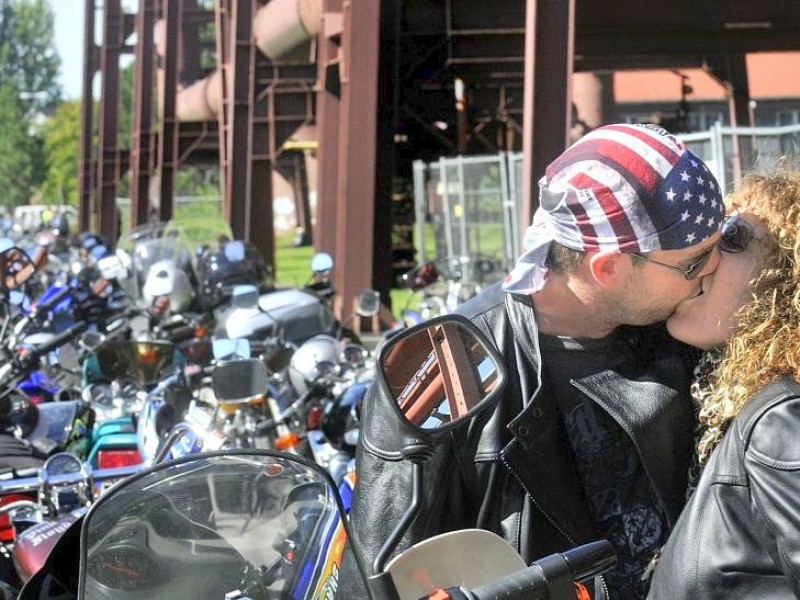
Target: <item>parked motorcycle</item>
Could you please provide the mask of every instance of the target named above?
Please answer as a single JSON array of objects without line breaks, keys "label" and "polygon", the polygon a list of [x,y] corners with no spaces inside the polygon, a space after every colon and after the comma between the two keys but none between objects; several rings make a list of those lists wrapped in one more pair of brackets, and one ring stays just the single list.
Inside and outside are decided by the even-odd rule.
[{"label": "parked motorcycle", "polygon": [[[235,600],[312,599],[334,597],[338,584],[338,562],[349,525],[333,479],[324,469],[295,455],[257,450],[233,450],[184,457],[128,478],[98,500],[79,524],[73,525],[50,554],[43,569],[25,586],[20,599],[40,598],[42,590],[84,600],[115,598],[158,600],[179,597]],[[596,576],[616,562],[610,544],[602,540],[541,559],[526,567],[501,538],[484,531],[453,532],[432,538],[387,561],[418,512],[423,468],[439,438],[463,424],[497,398],[506,380],[500,361],[470,322],[449,316],[410,330],[388,342],[380,358],[380,385],[389,392],[405,437],[398,459],[412,462],[414,497],[402,521],[388,535],[382,551],[370,561],[352,547],[370,599],[407,600],[418,598],[456,598],[472,600],[519,598],[575,599],[575,582]],[[247,395],[248,381],[243,377],[227,389],[233,396]]]}]

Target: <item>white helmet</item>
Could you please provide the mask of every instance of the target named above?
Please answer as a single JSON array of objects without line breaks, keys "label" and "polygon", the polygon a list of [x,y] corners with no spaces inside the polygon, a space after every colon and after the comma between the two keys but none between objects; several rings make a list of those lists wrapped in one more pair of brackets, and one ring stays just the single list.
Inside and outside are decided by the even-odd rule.
[{"label": "white helmet", "polygon": [[333,337],[326,335],[317,335],[304,342],[294,353],[291,358],[288,370],[290,382],[298,397],[308,392],[308,385],[315,381],[329,377],[338,371],[338,360],[340,353],[339,342]]},{"label": "white helmet", "polygon": [[170,309],[174,312],[179,312],[189,308],[193,298],[193,290],[192,285],[186,273],[177,267],[171,259],[155,262],[148,270],[142,290],[143,299],[148,306],[152,305],[154,300],[161,296],[170,296]]}]

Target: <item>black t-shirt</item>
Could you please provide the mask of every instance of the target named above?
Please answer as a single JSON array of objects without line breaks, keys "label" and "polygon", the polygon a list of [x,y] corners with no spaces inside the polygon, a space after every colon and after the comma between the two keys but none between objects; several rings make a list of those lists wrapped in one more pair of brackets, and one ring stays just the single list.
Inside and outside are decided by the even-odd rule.
[{"label": "black t-shirt", "polygon": [[623,335],[615,333],[601,341],[539,335],[544,364],[552,386],[586,497],[596,520],[598,529],[614,546],[618,559],[617,568],[604,576],[612,597],[626,600],[644,598],[648,589],[639,579],[655,553],[665,542],[668,531],[667,521],[631,439],[613,417],[569,382],[584,376],[610,369],[635,358]]}]

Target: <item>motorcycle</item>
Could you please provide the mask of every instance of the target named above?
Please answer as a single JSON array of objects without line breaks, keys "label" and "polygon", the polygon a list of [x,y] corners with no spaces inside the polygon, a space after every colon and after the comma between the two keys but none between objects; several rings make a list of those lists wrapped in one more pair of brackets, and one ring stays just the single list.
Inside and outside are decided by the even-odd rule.
[{"label": "motorcycle", "polygon": [[[346,512],[333,478],[323,468],[298,456],[266,450],[232,450],[188,456],[160,465],[122,481],[95,502],[86,515],[63,535],[42,569],[23,589],[20,599],[41,598],[44,590],[52,597],[58,593],[81,600],[189,598],[268,600],[282,598],[311,600],[333,598],[338,586],[338,567],[344,542],[349,533]],[[468,320],[448,315],[407,331],[387,343],[379,360],[379,385],[388,392],[405,436],[399,459],[413,464],[413,498],[403,518],[389,533],[381,552],[369,562],[353,543],[353,553],[370,598],[392,600],[427,598],[479,600],[517,598],[575,599],[577,585],[613,566],[615,559],[612,547],[605,539],[545,557],[526,567],[502,538],[485,531],[466,530],[435,536],[388,560],[418,513],[424,467],[438,440],[492,403],[503,390],[506,377],[498,357]],[[241,361],[252,369],[251,378],[230,379],[221,394],[243,397],[253,392],[249,381],[259,382],[257,361]]]}]

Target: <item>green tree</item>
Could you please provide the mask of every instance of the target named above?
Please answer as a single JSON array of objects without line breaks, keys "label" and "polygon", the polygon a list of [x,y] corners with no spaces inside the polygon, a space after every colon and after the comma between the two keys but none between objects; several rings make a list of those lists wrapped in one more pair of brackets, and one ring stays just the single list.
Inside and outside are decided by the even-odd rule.
[{"label": "green tree", "polygon": [[56,51],[54,33],[54,15],[46,0],[0,0],[0,81],[14,83],[24,107],[26,117],[32,118],[38,113],[45,113],[57,104],[61,96],[61,92],[57,79],[61,61]]},{"label": "green tree", "polygon": [[36,139],[29,134],[29,126],[24,117],[25,108],[19,98],[17,90],[13,84],[3,82],[0,86],[0,191],[0,205],[11,206],[29,203],[36,184],[38,150]]},{"label": "green tree", "polygon": [[43,203],[65,203],[77,206],[78,194],[77,184],[78,177],[79,143],[81,110],[81,101],[68,101],[60,104],[53,115],[46,121],[41,130],[46,158],[46,173],[44,181],[39,190]]}]

